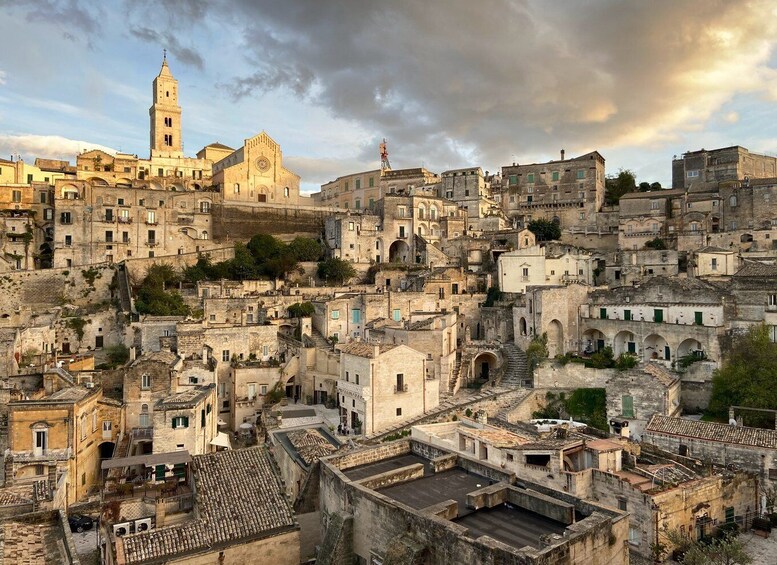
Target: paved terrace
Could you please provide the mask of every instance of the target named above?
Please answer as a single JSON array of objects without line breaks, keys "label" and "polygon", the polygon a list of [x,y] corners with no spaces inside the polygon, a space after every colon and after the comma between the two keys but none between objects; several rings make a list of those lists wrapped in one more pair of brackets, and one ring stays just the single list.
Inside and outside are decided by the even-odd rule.
[{"label": "paved terrace", "polygon": [[[474,539],[486,535],[518,549],[526,547],[541,549],[551,542],[560,540],[568,525],[583,518],[572,505],[538,493],[509,485],[507,473],[494,474],[493,470],[463,461],[452,454],[442,457],[449,462],[444,464],[439,457],[430,459],[414,451],[396,454],[386,453],[385,457],[357,466],[344,468],[340,471],[349,479],[422,513],[436,514],[466,528],[466,535]],[[383,449],[387,451],[395,447],[387,445]]]}]

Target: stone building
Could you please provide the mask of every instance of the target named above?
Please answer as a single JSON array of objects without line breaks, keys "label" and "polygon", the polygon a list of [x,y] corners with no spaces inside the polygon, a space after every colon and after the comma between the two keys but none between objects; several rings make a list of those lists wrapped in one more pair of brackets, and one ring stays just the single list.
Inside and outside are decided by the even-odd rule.
[{"label": "stone building", "polygon": [[618,246],[620,250],[643,250],[647,242],[657,238],[664,239],[674,234],[677,223],[677,212],[676,205],[681,203],[685,194],[683,189],[661,190],[646,192],[634,192],[623,195],[619,201],[619,207]]},{"label": "stone building", "polygon": [[435,408],[439,402],[439,381],[425,375],[426,355],[405,345],[381,345],[355,342],[340,347],[341,359],[340,366],[341,376],[337,384],[338,404],[343,425],[364,434],[369,435]]},{"label": "stone building", "polygon": [[551,357],[574,350],[577,346],[580,324],[579,313],[581,306],[587,302],[590,288],[579,284],[572,284],[562,287],[528,287],[525,293],[516,300],[513,309],[513,321],[515,344],[525,350],[535,336],[547,335],[549,353]]},{"label": "stone building", "polygon": [[213,164],[213,184],[219,186],[225,203],[266,203],[284,206],[293,206],[301,204],[299,189],[300,177],[283,166],[282,152],[279,144],[272,139],[265,131],[245,140],[243,146]]},{"label": "stone building", "polygon": [[237,361],[232,364],[230,375],[229,388],[231,395],[231,405],[229,425],[232,430],[238,430],[240,425],[245,422],[255,423],[257,414],[261,413],[266,397],[276,386],[280,386],[285,383],[279,363],[257,359],[252,360]]},{"label": "stone building", "polygon": [[732,296],[736,306],[736,314],[729,317],[728,326],[736,332],[743,331],[752,326],[764,323],[768,327],[772,341],[777,341],[777,266],[766,262],[750,261],[744,261],[741,268],[734,273],[726,282],[722,282],[718,284]]},{"label": "stone building", "polygon": [[69,374],[59,368],[43,374],[43,387],[34,397],[10,402],[8,406],[8,450],[5,455],[5,485],[30,483],[47,477],[55,485],[65,476],[65,504],[83,500],[98,487],[100,460],[112,456],[122,423],[121,408],[115,403],[103,398],[101,387],[77,385]]},{"label": "stone building", "polygon": [[[298,500],[306,488],[313,492],[317,492],[317,484],[310,483],[318,483],[318,474],[315,468],[320,458],[331,455],[340,447],[339,443],[325,427],[320,426],[287,430],[277,430],[269,434],[270,440],[275,447],[273,454],[278,464],[287,494],[291,500]],[[311,501],[316,505],[317,501]]]},{"label": "stone building", "polygon": [[522,293],[530,286],[554,286],[573,283],[593,285],[594,281],[593,271],[597,267],[590,252],[575,247],[536,245],[500,254],[497,263],[499,289],[503,292],[514,293]]},{"label": "stone building", "polygon": [[516,218],[524,225],[536,219],[544,219],[558,223],[563,229],[575,226],[591,226],[595,228],[597,224],[596,216],[604,203],[605,185],[605,159],[596,151],[566,160],[563,149],[560,160],[543,163],[521,165],[515,164],[502,167],[502,206],[509,217]]},{"label": "stone building", "polygon": [[209,453],[216,450],[212,443],[217,435],[218,413],[216,406],[217,400],[215,383],[202,385],[180,386],[170,391],[168,395],[156,402],[153,413],[153,453],[164,453],[183,450],[193,454]]},{"label": "stone building", "polygon": [[321,459],[320,495],[324,538],[317,562],[326,565],[353,561],[376,562],[399,556],[404,560],[431,564],[505,562],[535,563],[628,564],[628,519],[626,514],[532,482],[479,458],[461,454],[411,438]]},{"label": "stone building", "polygon": [[442,173],[439,188],[439,196],[456,203],[467,211],[468,222],[467,229],[471,231],[493,231],[501,227],[499,220],[504,218],[499,202],[492,194],[491,185],[480,167],[473,167],[469,168],[449,170]]},{"label": "stone building", "polygon": [[[142,565],[162,562],[174,564],[201,565],[216,563],[244,563],[256,561],[281,565],[297,565],[300,561],[300,529],[271,456],[263,446],[191,457],[190,468],[192,489],[196,493],[186,511],[180,512],[182,496],[168,504],[162,496],[139,520],[126,519],[138,515],[138,509],[143,510],[142,501],[130,500],[132,504],[122,503],[118,517],[111,513],[112,505],[107,501],[101,522],[101,539],[105,540],[103,562],[109,565]],[[138,530],[138,524],[146,526]]]},{"label": "stone building", "polygon": [[725,291],[698,279],[686,279],[655,277],[641,285],[629,287],[620,287],[610,290],[593,290],[588,303],[580,307],[579,337],[582,351],[590,342],[593,352],[611,346],[616,357],[624,353],[632,353],[644,361],[655,360],[669,366],[679,358],[695,355],[718,361],[721,355],[720,338],[726,331],[726,322],[733,314],[733,304]]},{"label": "stone building", "polygon": [[[764,485],[773,486],[777,478],[777,431],[773,430],[710,422],[698,421],[655,415],[647,425],[642,441],[672,453],[685,457],[703,461],[709,461],[718,466],[741,470],[757,474]],[[752,510],[761,502],[753,500]]]},{"label": "stone building", "polygon": [[712,246],[708,246],[697,250],[693,253],[693,257],[689,263],[692,268],[693,276],[698,277],[718,277],[734,275],[739,268],[740,259],[733,250],[727,250]]},{"label": "stone building", "polygon": [[777,177],[777,158],[753,153],[741,146],[732,146],[718,149],[691,151],[682,154],[679,158],[675,157],[672,161],[672,189],[689,188],[692,184],[735,180],[765,178],[772,178]]},{"label": "stone building", "polygon": [[409,169],[397,169],[373,170],[345,175],[321,186],[321,191],[312,195],[312,199],[315,205],[341,208],[353,210],[373,210],[380,199],[389,194],[408,194],[414,189],[439,183],[440,176],[423,168],[411,168]]},{"label": "stone building", "polygon": [[49,182],[34,182],[25,184],[4,184],[0,186],[0,271],[37,269],[52,267],[52,249],[54,217],[53,189]]},{"label": "stone building", "polygon": [[673,277],[679,275],[679,256],[677,251],[668,249],[662,250],[642,249],[630,251],[628,247],[624,247],[619,251],[607,253],[605,257],[605,274],[604,281],[609,287],[627,286],[642,282],[655,276]]}]

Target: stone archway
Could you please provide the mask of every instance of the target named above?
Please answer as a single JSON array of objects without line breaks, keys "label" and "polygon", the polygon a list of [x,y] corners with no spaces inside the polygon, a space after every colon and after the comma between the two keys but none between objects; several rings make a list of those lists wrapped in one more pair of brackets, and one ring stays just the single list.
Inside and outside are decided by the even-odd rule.
[{"label": "stone archway", "polygon": [[107,441],[100,444],[99,447],[99,453],[100,459],[109,459],[113,457],[115,446],[114,442]]},{"label": "stone archway", "polygon": [[499,358],[492,352],[486,351],[478,354],[473,361],[473,379],[480,381],[488,381],[493,375],[495,370],[499,363]]},{"label": "stone archway", "polygon": [[646,337],[643,343],[643,354],[644,360],[671,360],[671,354],[670,349],[665,338],[658,334],[651,334]]},{"label": "stone archway", "polygon": [[400,240],[396,240],[391,245],[389,249],[389,262],[395,262],[408,263],[410,256],[410,248],[406,241]]},{"label": "stone archway", "polygon": [[563,326],[559,320],[555,319],[548,324],[547,337],[548,338],[547,345],[549,357],[551,358],[564,353],[564,343]]}]

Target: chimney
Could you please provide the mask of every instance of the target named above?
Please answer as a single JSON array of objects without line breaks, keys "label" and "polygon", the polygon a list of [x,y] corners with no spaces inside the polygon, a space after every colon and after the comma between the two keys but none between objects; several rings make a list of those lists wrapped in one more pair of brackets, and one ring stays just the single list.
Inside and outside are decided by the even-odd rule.
[{"label": "chimney", "polygon": [[565,158],[565,150],[563,149],[561,149],[560,154],[561,160],[562,162]]}]

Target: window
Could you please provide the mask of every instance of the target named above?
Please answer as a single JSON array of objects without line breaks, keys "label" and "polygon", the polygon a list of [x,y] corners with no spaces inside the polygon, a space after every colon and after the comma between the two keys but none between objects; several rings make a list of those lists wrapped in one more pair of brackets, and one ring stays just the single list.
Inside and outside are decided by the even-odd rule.
[{"label": "window", "polygon": [[529,173],[527,176],[527,182],[530,183],[534,183],[535,181],[535,177],[534,173]]},{"label": "window", "polygon": [[49,208],[45,208],[47,209],[44,209],[44,220],[53,220],[54,216],[54,210]]},{"label": "window", "polygon": [[528,267],[524,267],[523,269],[522,267],[522,276],[524,277],[528,277],[529,275],[529,271]]},{"label": "window", "polygon": [[699,177],[699,171],[697,170],[688,170],[686,174],[687,178],[695,178]]},{"label": "window", "polygon": [[401,416],[402,414],[402,408],[396,408],[396,416]]},{"label": "window", "polygon": [[109,243],[113,242],[113,232],[111,231],[106,231],[105,234],[105,241]]},{"label": "window", "polygon": [[768,297],[768,302],[769,306],[777,306],[777,294],[770,294]]},{"label": "window", "polygon": [[147,223],[150,224],[156,224],[156,218],[155,211],[148,211],[147,214]]},{"label": "window", "polygon": [[147,235],[148,243],[149,245],[153,245],[156,243],[155,238],[155,230],[148,230]]},{"label": "window", "polygon": [[622,395],[622,414],[624,418],[634,418],[633,396],[628,395]]},{"label": "window", "polygon": [[66,235],[65,238],[65,246],[67,247],[71,247],[72,245],[72,236],[70,235]]},{"label": "window", "polygon": [[234,186],[234,194],[240,194],[240,187],[239,183],[235,183]]},{"label": "window", "polygon": [[729,205],[732,207],[736,207],[737,205],[737,199],[736,195],[732,195],[729,200]]},{"label": "window", "polygon": [[189,428],[189,418],[186,416],[178,416],[172,418],[172,429]]},{"label": "window", "polygon": [[333,310],[331,313],[331,319],[336,320],[340,318],[340,311],[338,310]]},{"label": "window", "polygon": [[558,181],[559,179],[559,171],[553,171],[552,174],[552,181]]},{"label": "window", "polygon": [[248,386],[248,400],[251,401],[256,397],[256,384],[254,383],[249,383]]},{"label": "window", "polygon": [[147,374],[143,374],[141,378],[141,389],[143,390],[147,390],[151,388],[151,376]]},{"label": "window", "polygon": [[663,321],[663,310],[661,309],[654,309],[654,317],[653,321],[657,323],[662,323]]},{"label": "window", "polygon": [[60,222],[63,224],[71,224],[72,222],[71,213],[69,212],[62,212],[60,216]]},{"label": "window", "polygon": [[102,424],[102,435],[103,439],[107,439],[112,437],[112,422],[110,421],[103,421]]},{"label": "window", "polygon": [[260,391],[261,395],[265,395],[267,394],[268,386],[266,385],[261,385],[260,387]]},{"label": "window", "polygon": [[263,355],[264,357],[268,357],[269,355],[269,347],[268,345],[264,345],[263,348]]},{"label": "window", "polygon": [[703,312],[700,312],[696,311],[698,312],[694,312],[694,321],[695,325],[703,325]]},{"label": "window", "polygon": [[358,309],[352,309],[352,323],[358,324],[361,320],[361,311]]},{"label": "window", "polygon": [[711,261],[711,270],[717,270],[718,265],[717,260],[717,258],[712,258]]},{"label": "window", "polygon": [[348,371],[345,371],[345,381],[348,382],[349,382],[350,378],[350,375]]},{"label": "window", "polygon": [[586,216],[584,212],[580,212],[579,215],[579,219],[584,221]]},{"label": "window", "polygon": [[[623,315],[624,316],[623,319],[627,321],[633,320],[632,319],[632,315],[631,310],[625,309]],[[616,274],[619,274],[619,272],[616,272]]]},{"label": "window", "polygon": [[139,416],[139,427],[145,428],[150,427],[150,420],[149,407],[147,404],[143,404],[141,408],[141,412]]},{"label": "window", "polygon": [[355,189],[357,189],[357,190],[361,188],[361,179],[356,179],[355,182]]},{"label": "window", "polygon": [[359,374],[355,374],[355,384],[358,385],[360,384],[360,378]]},{"label": "window", "polygon": [[652,200],[651,203],[651,210],[659,210],[660,203],[656,200]]},{"label": "window", "polygon": [[509,185],[517,185],[518,181],[517,179],[517,175],[509,175]]},{"label": "window", "polygon": [[576,174],[576,178],[579,180],[580,179],[585,179],[585,170],[583,169],[578,169]]},{"label": "window", "polygon": [[12,193],[12,198],[14,203],[20,203],[22,194],[20,190],[13,190]]},{"label": "window", "polygon": [[230,351],[228,350],[222,350],[222,361],[224,362],[228,362],[230,359]]},{"label": "window", "polygon": [[392,315],[392,319],[395,321],[400,321],[401,319],[401,310],[399,309],[393,309]]},{"label": "window", "polygon": [[210,202],[208,201],[204,201],[200,202],[200,212],[203,213],[209,213],[210,211]]},{"label": "window", "polygon": [[629,544],[634,545],[640,545],[641,541],[641,532],[636,528],[629,526]]},{"label": "window", "polygon": [[33,428],[34,442],[34,453],[37,455],[41,455],[45,454],[48,447],[48,431],[47,426],[43,427],[42,425],[38,424],[34,430]]},{"label": "window", "polygon": [[95,409],[92,413],[92,432],[95,432],[97,429],[97,412]]},{"label": "window", "polygon": [[607,309],[605,308],[600,308],[600,319],[607,319],[608,315],[607,314]]},{"label": "window", "polygon": [[398,392],[402,392],[406,390],[406,386],[404,382],[404,374],[396,374],[396,391]]},{"label": "window", "polygon": [[355,202],[355,209],[357,209],[357,210],[361,209],[361,201],[360,199],[356,199]]}]

